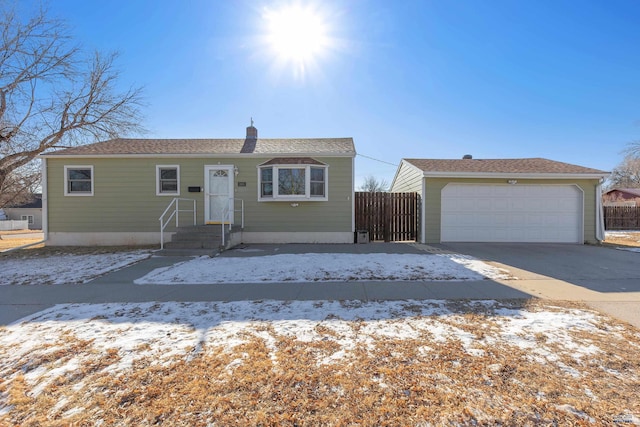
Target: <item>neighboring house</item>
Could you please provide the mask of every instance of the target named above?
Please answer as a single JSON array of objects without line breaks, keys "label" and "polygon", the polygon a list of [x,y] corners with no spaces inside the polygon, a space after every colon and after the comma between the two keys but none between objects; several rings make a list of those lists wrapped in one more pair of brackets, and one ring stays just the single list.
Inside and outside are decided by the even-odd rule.
[{"label": "neighboring house", "polygon": [[29,229],[42,229],[42,194],[34,194],[31,202],[26,203],[19,205],[14,205],[9,207],[5,207],[4,210],[9,220],[22,221],[28,221],[28,225]]},{"label": "neighboring house", "polygon": [[457,242],[563,242],[572,243],[595,242],[603,239],[604,229],[601,212],[601,182],[609,173],[600,170],[539,158],[515,159],[474,159],[467,155],[462,159],[403,159],[396,173],[391,188],[391,192],[418,192],[421,197],[420,241],[424,243]]},{"label": "neighboring house", "polygon": [[[160,241],[159,218],[174,198],[187,199],[180,202],[181,209],[189,210],[195,200],[195,224],[244,223],[241,240],[246,243],[290,243],[295,242],[354,243],[354,217],[353,210],[355,149],[352,138],[258,139],[257,128],[248,126],[246,139],[117,139],[61,150],[43,155],[44,221],[45,237],[49,245],[89,245],[154,244]],[[180,223],[193,223],[193,213],[180,211]]]},{"label": "neighboring house", "polygon": [[621,188],[617,189],[613,189],[604,193],[603,196],[603,204],[606,206],[640,206],[640,188]]}]

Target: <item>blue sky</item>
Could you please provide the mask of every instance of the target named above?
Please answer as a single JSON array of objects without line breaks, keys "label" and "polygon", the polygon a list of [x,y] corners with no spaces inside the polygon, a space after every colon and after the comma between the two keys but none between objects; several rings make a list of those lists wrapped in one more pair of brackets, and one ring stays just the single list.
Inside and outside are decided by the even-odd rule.
[{"label": "blue sky", "polygon": [[[376,0],[324,1],[163,0],[57,0],[49,2],[50,13],[68,21],[72,33],[86,50],[120,51],[121,84],[144,86],[147,105],[145,113],[149,137],[242,138],[252,116],[261,137],[354,137],[359,156],[356,161],[356,186],[369,174],[390,183],[401,158],[459,158],[468,153],[477,158],[543,157],[610,171],[622,160],[625,145],[640,138],[640,2],[636,0],[470,0],[406,1]],[[277,62],[265,41],[265,14],[295,3],[312,8],[323,17],[332,45],[301,73]],[[392,164],[374,161],[369,156]]]}]

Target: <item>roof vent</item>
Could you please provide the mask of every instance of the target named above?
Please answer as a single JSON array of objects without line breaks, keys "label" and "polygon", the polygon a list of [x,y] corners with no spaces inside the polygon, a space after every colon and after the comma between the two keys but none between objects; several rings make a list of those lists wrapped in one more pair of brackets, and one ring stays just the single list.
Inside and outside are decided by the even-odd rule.
[{"label": "roof vent", "polygon": [[461,158],[464,159],[471,159],[473,158],[471,154],[466,154]]}]

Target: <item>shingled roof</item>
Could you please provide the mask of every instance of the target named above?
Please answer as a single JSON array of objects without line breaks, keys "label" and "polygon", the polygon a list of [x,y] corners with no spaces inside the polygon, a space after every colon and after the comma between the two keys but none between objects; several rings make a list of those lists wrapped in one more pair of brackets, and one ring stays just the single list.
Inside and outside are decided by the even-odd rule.
[{"label": "shingled roof", "polygon": [[615,192],[617,192],[626,193],[631,196],[640,197],[640,188],[615,188],[613,189],[608,191],[604,194],[609,194]]},{"label": "shingled roof", "polygon": [[[288,155],[325,155],[329,156],[336,155],[355,156],[355,150],[353,138],[322,138],[288,139],[256,139],[247,144],[248,139],[131,139],[119,138],[91,144],[69,148],[45,154],[45,157],[52,156],[78,156],[139,155],[228,155],[241,154]],[[249,151],[246,147],[251,147]]]},{"label": "shingled roof", "polygon": [[607,175],[608,172],[566,163],[540,158],[523,158],[519,159],[403,159],[407,162],[421,170],[427,174],[431,173],[438,174],[498,174],[502,173],[511,174],[574,174],[597,175]]}]

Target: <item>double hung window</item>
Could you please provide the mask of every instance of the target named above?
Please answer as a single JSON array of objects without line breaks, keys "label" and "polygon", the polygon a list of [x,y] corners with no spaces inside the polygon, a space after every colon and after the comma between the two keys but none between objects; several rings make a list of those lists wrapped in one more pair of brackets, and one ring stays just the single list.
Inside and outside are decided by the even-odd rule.
[{"label": "double hung window", "polygon": [[65,187],[64,194],[67,196],[93,196],[94,181],[93,166],[64,166],[65,182]]},{"label": "double hung window", "polygon": [[175,165],[156,165],[156,195],[180,195],[180,173],[179,166]]}]

